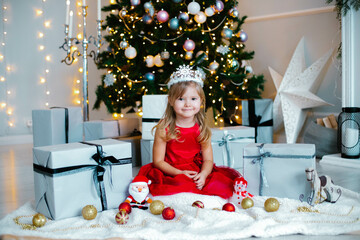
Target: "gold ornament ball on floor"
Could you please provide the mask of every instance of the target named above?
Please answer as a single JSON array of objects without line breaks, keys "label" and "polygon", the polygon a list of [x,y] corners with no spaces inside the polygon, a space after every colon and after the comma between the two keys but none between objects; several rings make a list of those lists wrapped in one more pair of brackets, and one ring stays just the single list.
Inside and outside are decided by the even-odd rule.
[{"label": "gold ornament ball on floor", "polygon": [[265,210],[268,212],[274,212],[278,210],[280,205],[277,199],[275,198],[269,198],[265,201],[264,206]]},{"label": "gold ornament ball on floor", "polygon": [[39,213],[38,213],[35,215],[34,216],[32,220],[33,225],[36,227],[41,227],[45,225],[46,221],[47,221],[45,216],[43,214]]},{"label": "gold ornament ball on floor", "polygon": [[82,210],[82,214],[83,218],[87,220],[91,220],[95,218],[96,218],[97,214],[97,209],[92,205],[89,205],[85,206]]},{"label": "gold ornament ball on floor", "polygon": [[253,207],[254,205],[254,203],[252,199],[250,198],[244,198],[241,203],[241,205],[243,209],[247,209]]},{"label": "gold ornament ball on floor", "polygon": [[165,207],[163,202],[159,200],[154,200],[150,205],[150,212],[155,215],[158,215],[162,214],[162,210],[163,211]]}]

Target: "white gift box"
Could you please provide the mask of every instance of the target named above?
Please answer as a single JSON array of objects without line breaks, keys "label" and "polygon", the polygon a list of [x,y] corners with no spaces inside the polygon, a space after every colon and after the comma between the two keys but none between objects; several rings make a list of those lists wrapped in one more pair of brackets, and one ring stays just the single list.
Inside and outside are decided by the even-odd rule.
[{"label": "white gift box", "polygon": [[52,219],[60,219],[77,216],[81,215],[82,208],[87,205],[94,205],[98,211],[109,209],[117,208],[119,204],[125,200],[128,194],[128,186],[132,179],[131,148],[131,143],[110,139],[105,139],[83,143],[75,143],[38,147],[33,148],[35,199],[35,206],[37,211]]},{"label": "white gift box", "polygon": [[143,166],[149,163],[153,162],[152,156],[153,150],[153,148],[154,140],[141,139],[141,162],[142,166]]},{"label": "white gift box", "polygon": [[254,133],[255,135],[254,128],[250,127],[242,126],[233,126],[235,127],[212,128],[212,137],[211,139],[213,151],[213,155],[214,163],[219,166],[226,166],[240,170],[243,168],[243,148],[250,143],[255,143]]},{"label": "white gift box", "polygon": [[83,119],[82,112],[80,107],[70,107],[62,108],[58,108],[35,110],[32,111],[33,135],[33,143],[34,147],[52,145],[75,142],[83,141]]},{"label": "white gift box", "polygon": [[116,139],[122,141],[131,143],[132,153],[132,167],[141,166],[141,149],[140,147],[141,135],[137,135],[139,136],[121,136],[114,139]]},{"label": "white gift box", "polygon": [[139,118],[134,118],[136,117],[131,118],[125,117],[127,118],[122,118],[117,120],[118,122],[119,132],[119,136],[128,136],[132,134],[135,130],[139,131],[140,129],[139,122],[140,122]]},{"label": "white gift box", "polygon": [[154,137],[151,131],[152,129],[163,116],[166,108],[168,95],[143,95],[142,100],[143,115],[142,118],[142,131],[141,129],[143,139],[147,139],[149,140],[154,139]]},{"label": "white gift box", "polygon": [[84,122],[84,133],[85,141],[95,140],[109,138],[118,137],[119,135],[119,131],[118,122],[115,120],[104,121],[102,120],[92,120],[94,121],[90,121]]},{"label": "white gift box", "polygon": [[310,184],[307,180],[305,170],[307,168],[316,168],[315,151],[315,145],[311,144],[250,144],[244,148],[244,176],[248,183],[248,192],[255,195],[269,196],[285,198],[299,199],[301,195],[308,197],[310,193]]},{"label": "white gift box", "polygon": [[272,99],[257,99],[253,100],[241,100],[242,108],[242,125],[255,127],[255,141],[258,143],[273,143],[273,103]]}]

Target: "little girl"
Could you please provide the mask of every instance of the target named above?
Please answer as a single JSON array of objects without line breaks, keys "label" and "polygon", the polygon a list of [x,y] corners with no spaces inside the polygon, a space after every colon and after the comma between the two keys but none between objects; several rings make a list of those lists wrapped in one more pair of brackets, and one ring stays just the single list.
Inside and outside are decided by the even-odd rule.
[{"label": "little girl", "polygon": [[227,167],[218,167],[214,165],[211,142],[211,132],[205,121],[205,95],[203,89],[203,82],[201,73],[197,70],[192,70],[190,66],[182,65],[171,76],[168,85],[169,89],[167,106],[163,119],[153,128],[156,129],[153,148],[153,163],[142,166],[138,175],[143,175],[152,181],[150,188],[150,192],[153,196],[160,195],[170,195],[182,192],[189,192],[208,195],[216,195],[226,199],[232,196],[234,179],[242,175],[235,170]]}]

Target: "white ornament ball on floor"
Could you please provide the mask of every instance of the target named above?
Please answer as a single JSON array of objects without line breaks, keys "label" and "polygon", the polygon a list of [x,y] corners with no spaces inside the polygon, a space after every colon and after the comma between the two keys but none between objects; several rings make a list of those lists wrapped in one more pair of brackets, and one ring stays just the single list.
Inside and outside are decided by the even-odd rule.
[{"label": "white ornament ball on floor", "polygon": [[137,53],[136,49],[133,47],[132,46],[128,47],[125,51],[125,55],[128,59],[132,59],[136,57]]},{"label": "white ornament ball on floor", "polygon": [[209,7],[205,9],[205,15],[208,17],[210,17],[214,15],[215,13],[215,9],[213,7]]},{"label": "white ornament ball on floor", "polygon": [[206,16],[204,12],[200,11],[195,15],[195,16],[194,18],[197,23],[201,23],[201,24],[205,22],[206,22],[207,17]]},{"label": "white ornament ball on floor", "polygon": [[151,68],[152,67],[154,66],[154,57],[152,55],[148,55],[145,60],[146,66],[147,67]]},{"label": "white ornament ball on floor", "polygon": [[193,40],[189,39],[188,39],[184,42],[183,49],[186,51],[193,51],[195,48],[195,42]]},{"label": "white ornament ball on floor", "polygon": [[188,5],[188,11],[189,13],[194,15],[198,13],[200,11],[200,7],[199,3],[198,3],[194,1],[192,2]]}]

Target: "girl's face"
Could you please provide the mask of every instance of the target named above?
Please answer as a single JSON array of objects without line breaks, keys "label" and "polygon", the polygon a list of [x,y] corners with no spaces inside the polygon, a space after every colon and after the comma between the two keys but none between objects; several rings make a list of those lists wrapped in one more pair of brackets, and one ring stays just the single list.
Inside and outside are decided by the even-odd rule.
[{"label": "girl's face", "polygon": [[201,99],[197,90],[195,86],[193,85],[189,85],[186,89],[183,95],[177,98],[172,106],[176,114],[176,116],[178,120],[182,119],[186,119],[193,118],[200,111],[201,103]]}]

